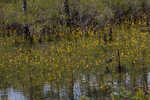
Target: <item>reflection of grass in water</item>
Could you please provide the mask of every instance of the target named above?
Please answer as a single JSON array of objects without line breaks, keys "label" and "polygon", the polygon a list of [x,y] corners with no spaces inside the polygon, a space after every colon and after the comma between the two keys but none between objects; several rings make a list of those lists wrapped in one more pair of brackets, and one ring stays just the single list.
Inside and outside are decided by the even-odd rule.
[{"label": "reflection of grass in water", "polygon": [[[9,81],[16,87],[22,87],[23,84],[27,85],[27,91],[31,86],[29,85],[33,84],[32,89],[39,85],[43,82],[50,84],[55,84],[59,91],[59,85],[54,83],[69,82],[73,82],[72,78],[75,77],[77,72],[84,73],[98,73],[96,72],[103,73],[115,73],[119,61],[122,67],[129,70],[135,66],[136,70],[143,67],[140,66],[148,67],[146,66],[149,65],[149,44],[150,43],[149,36],[147,32],[141,32],[134,27],[128,30],[125,30],[126,26],[123,26],[120,30],[116,29],[119,27],[113,29],[112,41],[109,41],[109,34],[107,36],[108,28],[104,29],[104,32],[98,33],[88,32],[86,34],[80,31],[76,35],[75,31],[71,36],[63,36],[69,38],[69,40],[65,39],[58,41],[46,42],[42,44],[38,44],[38,37],[35,36],[33,45],[30,45],[25,42],[27,41],[15,36],[4,38],[0,37],[0,79],[4,81],[0,84],[8,85]],[[104,35],[106,35],[106,41],[103,40]],[[16,40],[17,42],[19,44],[16,44]],[[118,54],[119,51],[119,56]]]},{"label": "reflection of grass in water", "polygon": [[150,99],[148,95],[145,95],[143,91],[141,89],[137,89],[134,96],[133,95],[131,91],[127,91],[124,87],[123,89],[118,92],[120,93],[113,93],[112,96],[112,100],[127,100],[125,99],[130,100],[149,100]]},{"label": "reflection of grass in water", "polygon": [[78,100],[91,100],[87,97],[84,96],[80,97],[80,99]]},{"label": "reflection of grass in water", "polygon": [[9,96],[6,94],[0,94],[0,100],[9,100]]}]

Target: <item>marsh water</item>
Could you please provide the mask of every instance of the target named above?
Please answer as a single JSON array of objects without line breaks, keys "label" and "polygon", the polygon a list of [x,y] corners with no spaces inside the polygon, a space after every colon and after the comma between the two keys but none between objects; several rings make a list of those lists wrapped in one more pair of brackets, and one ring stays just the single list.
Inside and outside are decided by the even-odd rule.
[{"label": "marsh water", "polygon": [[[111,100],[112,95],[125,98],[129,100],[129,95],[133,95],[137,89],[141,89],[146,92],[147,91],[148,93],[148,90],[150,82],[150,73],[148,69],[146,68],[139,69],[135,68],[134,70],[130,71],[127,70],[123,72],[119,72],[107,71],[106,70],[102,71],[98,71],[93,72],[89,70],[88,71],[78,72],[65,73],[60,77],[58,77],[58,75],[54,76],[52,80],[50,80],[45,76],[41,76],[45,74],[44,73],[39,75],[40,76],[35,76],[33,75],[38,75],[38,72],[30,76],[26,80],[26,75],[21,76],[21,74],[12,71],[12,72],[8,74],[10,76],[1,75],[5,73],[0,72],[0,100],[82,100],[82,98],[84,98],[83,100]],[[42,79],[40,78],[43,77]]]},{"label": "marsh water", "polygon": [[[133,62],[135,55],[132,62],[129,54],[126,59],[123,59],[127,56],[123,56],[121,60],[118,60],[118,55],[114,60],[113,56],[112,47],[107,49],[101,48],[101,44],[96,47],[94,45],[93,47],[93,40],[84,44],[88,46],[87,48],[73,45],[73,49],[71,52],[64,44],[62,48],[61,45],[51,45],[48,47],[42,45],[42,47],[30,48],[26,48],[21,47],[16,48],[4,47],[0,49],[4,54],[1,53],[0,62],[0,100],[141,100],[133,97],[137,95],[137,91],[142,91],[145,95],[150,97],[150,76],[149,59],[149,55],[143,55],[139,56],[137,63]],[[101,60],[97,65],[97,61]],[[119,63],[120,67],[117,67]],[[92,45],[87,45],[91,43]],[[137,55],[137,52],[134,53]]]}]

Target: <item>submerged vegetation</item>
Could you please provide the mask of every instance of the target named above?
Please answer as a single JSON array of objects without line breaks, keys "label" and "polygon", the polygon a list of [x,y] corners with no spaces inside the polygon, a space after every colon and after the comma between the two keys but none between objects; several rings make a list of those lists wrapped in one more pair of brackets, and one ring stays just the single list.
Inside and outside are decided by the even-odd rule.
[{"label": "submerged vegetation", "polygon": [[18,90],[23,91],[24,96],[31,100],[49,100],[47,99],[56,100],[150,100],[149,75],[150,70],[149,66],[150,62],[149,58],[150,56],[150,37],[149,22],[150,4],[149,0],[98,0],[31,0],[27,0],[27,6],[24,5],[22,10],[22,1],[17,0],[8,2],[7,0],[1,0],[0,3],[0,48],[0,100],[1,98],[1,91],[8,93],[8,89],[12,88],[17,91]]}]

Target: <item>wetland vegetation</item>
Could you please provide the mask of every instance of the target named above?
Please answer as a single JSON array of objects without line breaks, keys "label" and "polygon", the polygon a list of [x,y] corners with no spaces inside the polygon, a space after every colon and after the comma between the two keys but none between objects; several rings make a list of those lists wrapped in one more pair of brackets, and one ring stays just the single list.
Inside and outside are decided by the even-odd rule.
[{"label": "wetland vegetation", "polygon": [[150,1],[148,0],[105,0],[30,0],[0,0],[0,76],[0,100],[150,100],[150,28],[149,22],[150,20]]}]

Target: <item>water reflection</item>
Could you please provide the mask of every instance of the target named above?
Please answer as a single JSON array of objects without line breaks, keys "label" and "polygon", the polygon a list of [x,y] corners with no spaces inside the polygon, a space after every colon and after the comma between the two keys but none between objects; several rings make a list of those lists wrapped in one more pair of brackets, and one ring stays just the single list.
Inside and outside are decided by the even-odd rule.
[{"label": "water reflection", "polygon": [[[136,72],[137,71],[132,71],[120,73],[114,72],[113,74],[112,72],[105,74],[107,73],[75,73],[69,74],[67,74],[72,76],[70,77],[62,77],[57,80],[53,80],[47,81],[49,77],[44,77],[45,81],[38,78],[36,78],[32,75],[27,79],[29,80],[20,80],[19,78],[18,82],[15,78],[17,77],[13,77],[15,81],[12,82],[12,79],[6,81],[10,84],[9,85],[2,82],[0,84],[1,87],[8,87],[6,88],[1,88],[0,91],[0,100],[79,100],[84,97],[85,98],[87,98],[87,100],[111,100],[111,96],[114,95],[120,95],[122,92],[124,95],[124,91],[121,90],[124,89],[127,91],[130,91],[134,96],[135,91],[139,88],[143,90],[145,94],[149,92],[148,87],[150,83],[150,73],[147,69],[143,69],[143,70]],[[122,99],[124,100],[128,99],[126,98],[127,99]]]},{"label": "water reflection", "polygon": [[15,91],[15,90],[11,88],[9,89],[8,89],[4,91],[0,90],[0,100],[29,100],[24,96],[22,91]]}]

